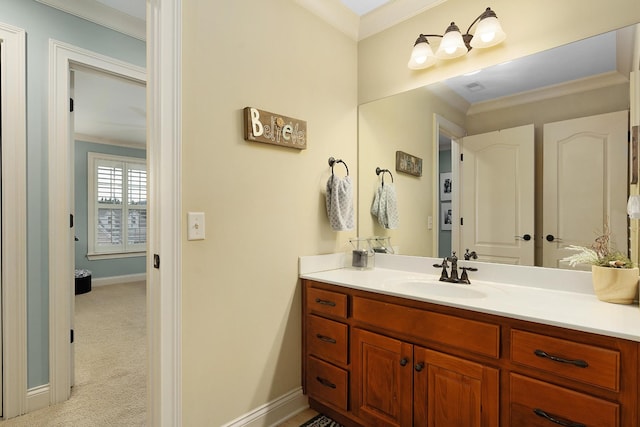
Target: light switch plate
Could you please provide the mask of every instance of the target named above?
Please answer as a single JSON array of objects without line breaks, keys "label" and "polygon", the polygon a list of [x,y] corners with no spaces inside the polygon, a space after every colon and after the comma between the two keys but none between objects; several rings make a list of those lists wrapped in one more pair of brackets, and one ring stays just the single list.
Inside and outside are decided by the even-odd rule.
[{"label": "light switch plate", "polygon": [[205,240],[205,216],[204,212],[188,212],[188,229],[187,240]]},{"label": "light switch plate", "polygon": [[433,216],[428,216],[428,230],[432,230],[433,228]]}]

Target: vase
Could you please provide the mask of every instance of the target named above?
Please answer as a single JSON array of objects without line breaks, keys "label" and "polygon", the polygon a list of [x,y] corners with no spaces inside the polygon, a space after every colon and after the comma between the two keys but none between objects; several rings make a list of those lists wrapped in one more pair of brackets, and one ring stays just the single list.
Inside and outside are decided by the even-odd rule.
[{"label": "vase", "polygon": [[638,296],[638,288],[639,272],[638,268],[625,269],[596,266],[592,266],[592,277],[595,294],[602,301],[620,304],[631,304]]}]

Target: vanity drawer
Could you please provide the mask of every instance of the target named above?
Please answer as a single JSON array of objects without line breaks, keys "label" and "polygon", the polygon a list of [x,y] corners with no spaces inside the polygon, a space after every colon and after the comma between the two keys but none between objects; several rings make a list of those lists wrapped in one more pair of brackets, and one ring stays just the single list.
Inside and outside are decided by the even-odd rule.
[{"label": "vanity drawer", "polygon": [[[620,425],[620,406],[614,403],[543,382],[516,374],[510,374],[510,426],[550,427],[558,424],[568,426],[600,426],[615,427]],[[553,418],[556,422],[549,420]]]},{"label": "vanity drawer", "polygon": [[500,325],[491,324],[423,310],[359,297],[353,297],[353,319],[387,330],[400,333],[423,340],[432,341],[494,358],[499,358],[500,338]]},{"label": "vanity drawer", "polygon": [[309,315],[307,319],[307,337],[308,352],[323,359],[347,365],[348,325],[313,315]]},{"label": "vanity drawer", "polygon": [[617,392],[620,388],[620,353],[617,351],[537,334],[518,330],[511,330],[511,358],[513,362],[546,371],[562,377],[593,385]]},{"label": "vanity drawer", "polygon": [[307,290],[306,303],[308,310],[343,318],[347,318],[347,295],[336,292],[308,287]]},{"label": "vanity drawer", "polygon": [[308,394],[315,399],[323,401],[344,410],[347,410],[348,397],[348,372],[344,370],[309,355],[307,362],[307,376],[306,385]]}]

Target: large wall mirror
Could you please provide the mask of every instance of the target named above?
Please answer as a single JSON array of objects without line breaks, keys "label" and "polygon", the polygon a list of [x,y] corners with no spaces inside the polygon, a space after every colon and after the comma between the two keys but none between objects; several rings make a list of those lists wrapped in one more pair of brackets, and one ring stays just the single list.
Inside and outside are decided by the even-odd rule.
[{"label": "large wall mirror", "polygon": [[[363,104],[359,108],[359,154],[358,227],[360,236],[387,235],[404,255],[443,257],[455,249],[461,254],[467,245],[483,254],[478,261],[558,267],[564,245],[573,244],[589,245],[603,230],[604,223],[610,224],[617,250],[626,251],[628,246],[626,207],[628,176],[627,112],[629,108],[630,77],[637,25],[593,37],[445,81]],[[383,228],[369,212],[380,179],[375,173],[376,167],[392,170],[400,217],[398,229]],[[423,172],[420,177],[395,170],[396,150],[422,158]],[[603,132],[589,126],[601,117],[609,120],[611,114],[623,120],[624,135],[601,137]],[[498,246],[528,249],[528,258],[484,250],[486,241]],[[581,118],[589,125],[567,137],[552,130]],[[453,176],[452,196],[442,197],[441,181]],[[547,189],[552,163],[559,183],[555,193]],[[573,194],[591,198],[598,199],[592,207],[572,201]],[[469,171],[466,157],[462,168],[459,154],[465,154],[480,166]],[[550,220],[545,209],[563,213],[565,219]],[[608,148],[614,138],[618,157],[613,164]],[[524,152],[510,144],[530,137]],[[470,221],[475,227],[471,241],[463,236]],[[517,181],[525,174],[530,175],[530,182],[522,184]],[[453,211],[454,227],[443,219]],[[469,213],[470,200],[474,200],[474,214]],[[465,225],[459,226],[459,218],[465,215]],[[492,143],[475,142],[475,136]],[[544,142],[555,139],[555,145]],[[496,151],[496,145],[507,149]],[[548,157],[555,151],[556,159]]]}]

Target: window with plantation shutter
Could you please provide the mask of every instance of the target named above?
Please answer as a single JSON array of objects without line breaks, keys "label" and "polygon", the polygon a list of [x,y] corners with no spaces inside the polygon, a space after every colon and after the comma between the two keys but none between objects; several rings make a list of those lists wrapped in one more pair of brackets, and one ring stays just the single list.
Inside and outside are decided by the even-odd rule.
[{"label": "window with plantation shutter", "polygon": [[142,255],[146,249],[147,233],[147,173],[144,159],[115,156],[96,153],[88,153],[89,187],[88,207],[89,213],[89,258]]}]

